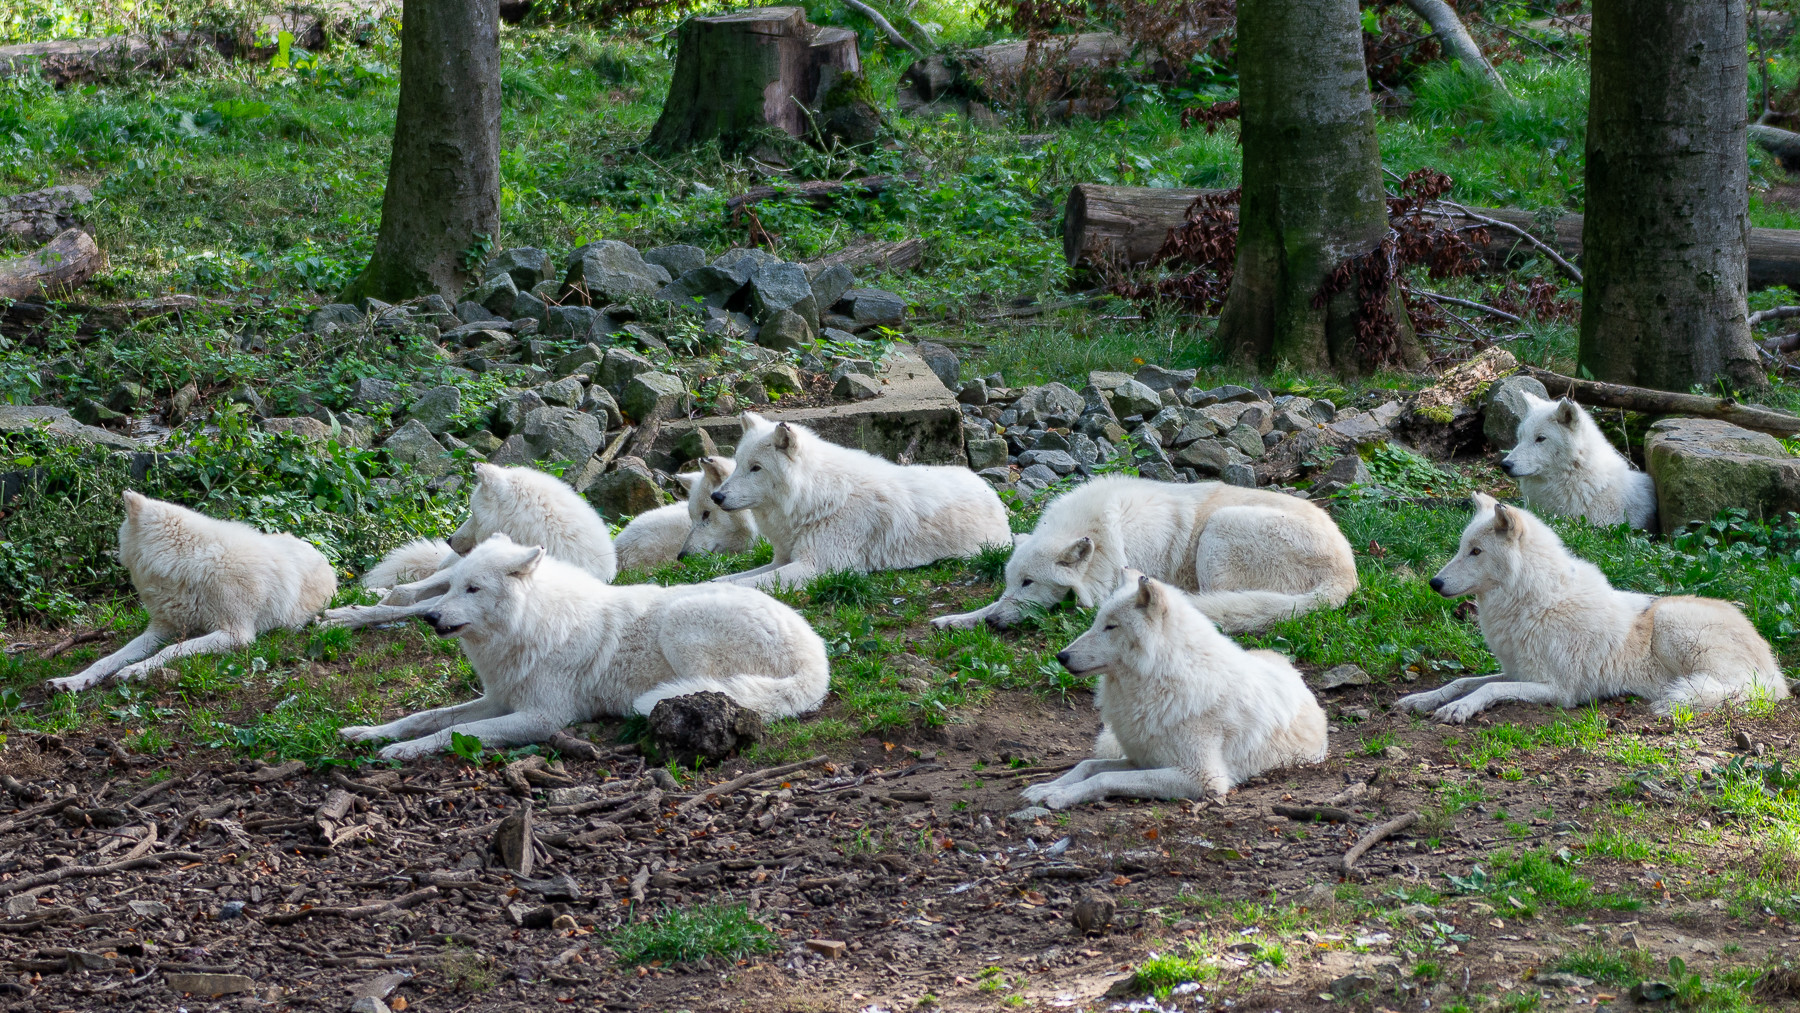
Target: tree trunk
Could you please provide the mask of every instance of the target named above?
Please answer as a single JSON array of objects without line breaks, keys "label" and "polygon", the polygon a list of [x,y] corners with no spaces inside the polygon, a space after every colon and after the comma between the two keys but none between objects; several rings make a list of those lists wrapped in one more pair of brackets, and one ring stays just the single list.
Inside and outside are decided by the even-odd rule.
[{"label": "tree trunk", "polygon": [[432,293],[452,298],[474,279],[465,269],[466,253],[483,238],[499,236],[499,156],[501,109],[497,0],[407,0],[404,4],[400,93],[379,234],[370,263],[339,299],[349,302],[368,296],[391,302]]},{"label": "tree trunk", "polygon": [[105,256],[86,232],[70,229],[62,233],[41,249],[26,256],[0,261],[0,299],[23,300],[66,294],[81,285],[105,265]]},{"label": "tree trunk", "polygon": [[[1258,0],[1238,8],[1238,53],[1244,181],[1235,273],[1221,313],[1218,332],[1221,346],[1240,359],[1267,368],[1362,374],[1374,366],[1359,353],[1356,329],[1358,310],[1354,285],[1317,307],[1314,303],[1329,275],[1343,262],[1373,250],[1387,233],[1388,225],[1373,111],[1363,60],[1360,22],[1356,0]],[[1402,359],[1419,359],[1417,342],[1404,327]]]},{"label": "tree trunk", "polygon": [[[1218,190],[1124,187],[1077,183],[1065,204],[1063,240],[1069,266],[1105,259],[1137,267],[1148,263],[1167,237],[1169,230],[1184,224],[1187,207],[1198,197],[1226,192]],[[1800,291],[1800,230],[1753,228],[1749,243],[1749,288],[1758,289],[1784,285]],[[1553,246],[1566,258],[1577,259],[1582,253],[1583,215],[1569,214],[1557,218],[1547,229],[1539,226],[1533,211],[1471,207],[1472,212],[1526,229]],[[1494,229],[1485,256],[1495,270],[1536,255],[1527,243]]]},{"label": "tree trunk", "polygon": [[1748,225],[1746,131],[1746,15],[1743,0],[1594,0],[1592,78],[1586,157],[1585,284],[1579,348],[1579,364],[1596,379],[1678,392],[1722,378],[1742,389],[1757,389],[1767,384],[1749,334],[1746,305]]},{"label": "tree trunk", "polygon": [[680,27],[674,76],[661,114],[648,140],[651,146],[666,150],[684,150],[716,138],[729,150],[743,144],[757,129],[773,127],[797,137],[811,132],[814,116],[835,83],[847,75],[862,75],[855,33],[842,28],[819,28],[808,23],[803,7],[759,7],[715,16],[690,18]]}]

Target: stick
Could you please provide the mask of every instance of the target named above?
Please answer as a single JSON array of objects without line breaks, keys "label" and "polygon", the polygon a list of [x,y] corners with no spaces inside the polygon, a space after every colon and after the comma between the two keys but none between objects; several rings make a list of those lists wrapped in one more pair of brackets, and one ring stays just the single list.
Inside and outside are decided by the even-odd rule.
[{"label": "stick", "polygon": [[174,851],[129,858],[98,866],[66,866],[35,875],[0,884],[0,897],[6,896],[38,887],[58,883],[66,879],[108,875],[170,860],[181,861],[205,861],[205,856],[196,853],[181,851]]},{"label": "stick", "polygon": [[47,649],[42,656],[46,660],[54,658],[75,646],[107,638],[107,631],[90,631],[85,633],[70,636]]},{"label": "stick", "polygon": [[1526,230],[1506,222],[1478,214],[1461,205],[1446,201],[1436,202],[1470,219],[1491,227],[1502,229],[1521,238],[1547,256],[1577,284],[1583,284],[1583,277],[1580,271],[1557,251]]},{"label": "stick", "polygon": [[1800,316],[1800,306],[1793,306],[1780,306],[1769,309],[1751,313],[1748,317],[1749,326],[1754,327],[1768,321]]},{"label": "stick", "polygon": [[1787,334],[1776,336],[1759,343],[1758,347],[1762,352],[1772,355],[1780,355],[1800,349],[1800,331]]},{"label": "stick", "polygon": [[126,808],[136,808],[158,795],[175,787],[186,783],[192,775],[183,775],[176,777],[172,777],[146,788],[127,800],[125,804]]},{"label": "stick", "polygon": [[345,907],[309,907],[293,912],[271,914],[263,918],[264,925],[287,925],[315,916],[324,917],[359,918],[394,910],[408,909],[440,895],[440,890],[435,886],[429,886],[389,900],[365,905]]},{"label": "stick", "polygon": [[605,758],[606,754],[597,746],[591,742],[570,734],[565,730],[559,730],[551,736],[548,745],[560,753],[570,756],[598,762]]},{"label": "stick", "polygon": [[924,52],[918,45],[909,40],[901,33],[881,14],[872,7],[860,0],[844,0],[845,6],[865,17],[895,45],[910,51],[916,56],[924,56]]},{"label": "stick", "polygon": [[760,781],[823,765],[828,761],[828,756],[821,754],[807,760],[744,774],[727,782],[704,789],[678,807],[678,812],[685,813],[713,798],[727,796],[744,787]]},{"label": "stick", "polygon": [[1445,302],[1484,312],[1511,322],[1522,322],[1522,317],[1500,309],[1467,299],[1430,292],[1416,290],[1416,294],[1440,302]]},{"label": "stick", "polygon": [[1278,804],[1271,807],[1274,813],[1292,820],[1304,822],[1317,822],[1350,823],[1355,821],[1355,815],[1345,810],[1326,806],[1293,806]]},{"label": "stick", "polygon": [[1678,414],[1720,419],[1746,428],[1783,436],[1800,435],[1800,417],[1766,409],[1750,407],[1729,399],[1655,390],[1572,378],[1531,367],[1524,367],[1521,372],[1540,380],[1552,397],[1566,396],[1584,405],[1617,408],[1656,414]]},{"label": "stick", "polygon": [[1352,871],[1357,861],[1372,847],[1381,841],[1410,827],[1419,820],[1420,814],[1416,811],[1412,811],[1371,829],[1361,837],[1344,856],[1342,867],[1347,874]]}]

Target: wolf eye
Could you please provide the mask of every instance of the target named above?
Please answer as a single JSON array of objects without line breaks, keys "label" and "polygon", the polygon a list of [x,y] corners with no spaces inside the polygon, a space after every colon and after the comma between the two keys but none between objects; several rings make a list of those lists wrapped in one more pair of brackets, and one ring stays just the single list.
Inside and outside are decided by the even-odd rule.
[{"label": "wolf eye", "polygon": [[1478,547],[1471,547],[1468,553],[1469,557],[1473,557],[1481,555],[1482,549]]},{"label": "wolf eye", "polygon": [[1026,587],[1030,586],[1035,582],[1031,579],[1025,579],[1021,581],[1021,587]]},{"label": "wolf eye", "polygon": [[466,587],[466,593],[473,594],[478,592],[480,589],[472,585]]},{"label": "wolf eye", "polygon": [[1103,631],[1109,631],[1114,630],[1118,628],[1118,624],[1110,624],[1103,627]]},{"label": "wolf eye", "polygon": [[749,470],[752,472],[758,472],[762,469],[760,465],[752,465]]},{"label": "wolf eye", "polygon": [[710,510],[703,510],[702,516],[701,520],[705,520],[710,518]]},{"label": "wolf eye", "polygon": [[1547,437],[1542,435],[1539,435],[1534,442],[1541,443],[1546,441]]}]

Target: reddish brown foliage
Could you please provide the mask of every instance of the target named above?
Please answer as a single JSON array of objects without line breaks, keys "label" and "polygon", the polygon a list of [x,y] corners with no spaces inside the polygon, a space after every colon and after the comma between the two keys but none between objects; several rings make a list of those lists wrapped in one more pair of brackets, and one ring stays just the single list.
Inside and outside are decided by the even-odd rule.
[{"label": "reddish brown foliage", "polygon": [[1240,101],[1235,99],[1206,106],[1195,106],[1184,109],[1181,115],[1181,123],[1184,130],[1196,123],[1202,124],[1209,135],[1215,133],[1222,122],[1239,118],[1241,114]]},{"label": "reddish brown foliage", "polygon": [[1163,279],[1151,285],[1124,280],[1114,282],[1113,291],[1126,298],[1137,300],[1163,300],[1177,302],[1195,311],[1209,315],[1217,312],[1229,288],[1234,272],[1239,221],[1237,208],[1241,195],[1240,188],[1221,193],[1201,196],[1189,206],[1185,225],[1172,229],[1154,259],[1156,263],[1177,262],[1194,267],[1187,274]]}]

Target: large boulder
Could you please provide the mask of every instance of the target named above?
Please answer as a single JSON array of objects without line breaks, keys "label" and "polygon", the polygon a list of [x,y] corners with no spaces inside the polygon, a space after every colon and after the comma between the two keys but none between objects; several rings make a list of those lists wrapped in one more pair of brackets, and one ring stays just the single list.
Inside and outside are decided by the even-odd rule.
[{"label": "large boulder", "polygon": [[943,345],[928,341],[919,341],[916,346],[918,354],[939,378],[948,390],[958,390],[960,386],[960,360],[954,351]]},{"label": "large boulder", "polygon": [[794,312],[816,329],[819,319],[819,308],[814,300],[811,284],[806,275],[805,269],[798,264],[778,262],[761,266],[751,276],[749,283],[749,296],[754,318],[765,322],[784,310]]},{"label": "large boulder", "polygon": [[542,460],[562,460],[579,464],[594,454],[603,443],[604,435],[595,416],[564,407],[547,406],[530,411],[519,431],[533,449],[535,457]]},{"label": "large boulder", "polygon": [[732,302],[748,282],[748,275],[725,267],[709,265],[687,271],[656,292],[658,298],[686,306],[697,303],[711,308],[722,308]]},{"label": "large boulder", "polygon": [[815,303],[822,309],[835,305],[851,287],[855,285],[856,279],[849,268],[841,264],[833,264],[819,270],[811,275],[810,283]]},{"label": "large boulder", "polygon": [[622,398],[628,384],[635,375],[656,370],[655,364],[640,354],[619,348],[611,348],[606,350],[601,360],[598,372],[594,374],[595,381],[617,398]]},{"label": "large boulder", "polygon": [[691,405],[691,399],[685,383],[678,375],[647,370],[633,376],[619,399],[619,408],[630,418],[640,423],[655,419],[665,419],[686,415]]},{"label": "large boulder", "polygon": [[816,338],[814,327],[802,314],[791,309],[779,309],[765,319],[757,330],[755,341],[758,346],[781,351],[799,349],[810,345]]},{"label": "large boulder", "polygon": [[510,275],[503,272],[484,280],[465,300],[479,305],[488,312],[510,319],[512,308],[519,294],[518,288]]},{"label": "large boulder", "polygon": [[687,272],[707,266],[707,258],[705,250],[697,246],[685,244],[675,244],[655,248],[644,252],[643,257],[646,262],[662,267],[674,278],[679,278]]},{"label": "large boulder", "polygon": [[656,756],[690,769],[701,763],[717,763],[734,755],[741,749],[757,742],[764,732],[762,717],[753,710],[740,706],[725,694],[713,691],[663,699],[652,708],[646,727],[647,736]]},{"label": "large boulder", "polygon": [[659,266],[646,262],[636,249],[625,243],[614,240],[602,240],[579,248],[572,254],[564,284],[575,291],[585,291],[590,302],[597,304],[625,301],[633,296],[654,294],[671,280],[668,271]]},{"label": "large boulder", "polygon": [[656,482],[653,474],[645,462],[635,457],[623,457],[616,462],[614,468],[598,477],[581,490],[602,515],[615,520],[653,510],[669,502],[669,497]]},{"label": "large boulder", "polygon": [[549,255],[542,249],[527,247],[507,249],[490,260],[483,271],[488,279],[502,273],[509,275],[518,291],[527,292],[544,280],[551,278],[554,269]]},{"label": "large boulder", "polygon": [[860,326],[897,325],[904,321],[907,302],[900,296],[883,290],[853,287],[847,290],[836,305]]},{"label": "large boulder", "polygon": [[453,385],[442,385],[428,390],[413,402],[408,410],[407,419],[419,422],[432,434],[450,432],[457,428],[457,416],[461,408],[461,390]]},{"label": "large boulder", "polygon": [[416,419],[407,422],[380,444],[394,462],[410,464],[415,472],[433,477],[446,474],[456,466],[454,460],[426,427]]},{"label": "large boulder", "polygon": [[0,404],[0,433],[16,433],[35,432],[57,442],[67,444],[91,444],[119,450],[135,451],[141,449],[137,441],[117,433],[80,423],[66,409],[50,406]]},{"label": "large boulder", "polygon": [[1776,438],[1717,420],[1682,418],[1661,420],[1651,425],[1646,441],[1647,470],[1655,482],[1661,528],[1670,533],[1693,521],[1709,521],[1723,509],[1740,508],[1757,518],[1776,518],[1789,511],[1800,511],[1800,459],[1790,455]]},{"label": "large boulder", "polygon": [[617,327],[616,322],[598,310],[585,306],[549,306],[544,312],[543,333],[549,337],[569,337],[589,343],[601,342]]},{"label": "large boulder", "polygon": [[1086,402],[1081,395],[1064,385],[1055,381],[1028,389],[1018,398],[1013,407],[1017,412],[1019,421],[1026,424],[1054,419],[1062,420],[1059,424],[1065,425],[1082,414]]},{"label": "large boulder", "polygon": [[1542,399],[1548,399],[1548,391],[1538,379],[1526,375],[1514,375],[1496,381],[1488,389],[1484,402],[1483,434],[1490,445],[1501,450],[1511,450],[1516,444],[1516,429],[1527,413],[1526,394]]}]

